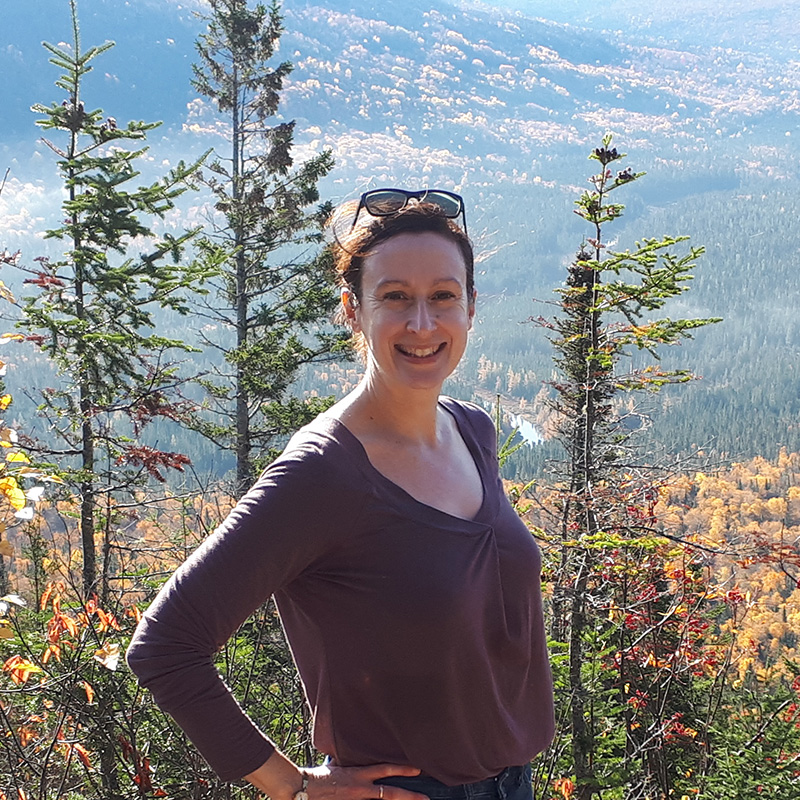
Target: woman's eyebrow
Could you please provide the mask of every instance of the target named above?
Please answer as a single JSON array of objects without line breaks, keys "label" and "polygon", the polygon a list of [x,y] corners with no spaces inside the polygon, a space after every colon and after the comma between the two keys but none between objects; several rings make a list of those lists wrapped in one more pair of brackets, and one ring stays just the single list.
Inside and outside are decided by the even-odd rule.
[{"label": "woman's eyebrow", "polygon": [[[401,278],[387,278],[379,281],[375,288],[380,289],[384,288],[388,285],[410,286],[412,283]],[[455,277],[445,277],[434,280],[434,285],[454,283],[460,285],[461,281]]]}]

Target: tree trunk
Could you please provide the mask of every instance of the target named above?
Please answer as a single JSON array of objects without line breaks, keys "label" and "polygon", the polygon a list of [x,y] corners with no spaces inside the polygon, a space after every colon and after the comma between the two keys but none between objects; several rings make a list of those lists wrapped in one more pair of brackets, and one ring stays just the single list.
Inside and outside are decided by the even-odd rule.
[{"label": "tree trunk", "polygon": [[95,486],[91,476],[94,468],[94,441],[91,420],[91,405],[88,387],[82,382],[80,392],[82,452],[81,467],[86,477],[79,487],[81,496],[80,517],[81,541],[83,556],[83,585],[84,597],[88,598],[95,589],[97,577],[96,570],[96,553],[94,531]]},{"label": "tree trunk", "polygon": [[[246,492],[252,481],[249,396],[245,384],[245,368],[240,362],[236,368],[236,385],[235,390],[236,402],[235,413],[236,492],[239,496]],[[248,343],[248,321],[249,303],[246,256],[244,250],[244,233],[242,229],[241,214],[239,214],[234,231],[235,263],[235,282],[236,344],[237,352],[241,352]],[[232,197],[236,209],[241,198],[242,166],[242,129],[238,99],[238,88],[235,88],[233,94],[236,99],[233,104],[232,113],[233,132],[232,137]],[[234,65],[233,83],[237,86],[236,66]]]}]

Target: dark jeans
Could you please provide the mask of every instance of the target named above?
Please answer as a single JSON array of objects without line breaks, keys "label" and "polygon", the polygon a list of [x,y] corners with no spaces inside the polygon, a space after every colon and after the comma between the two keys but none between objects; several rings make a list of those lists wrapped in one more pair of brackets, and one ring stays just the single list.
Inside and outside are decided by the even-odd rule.
[{"label": "dark jeans", "polygon": [[524,766],[508,767],[496,776],[476,783],[449,786],[429,776],[421,775],[412,777],[394,776],[375,781],[375,783],[396,786],[426,795],[433,800],[532,800],[531,775],[531,768],[529,764]]}]

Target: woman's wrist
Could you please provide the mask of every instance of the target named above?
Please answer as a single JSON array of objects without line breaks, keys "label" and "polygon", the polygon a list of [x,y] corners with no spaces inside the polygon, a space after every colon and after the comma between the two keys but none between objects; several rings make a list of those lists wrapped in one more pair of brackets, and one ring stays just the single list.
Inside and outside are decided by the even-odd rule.
[{"label": "woman's wrist", "polygon": [[307,791],[309,781],[309,775],[307,771],[302,769],[299,769],[301,780],[301,788],[293,794],[293,800],[310,800]]},{"label": "woman's wrist", "polygon": [[308,783],[308,775],[279,751],[275,750],[261,767],[243,777],[273,800],[293,800],[298,793],[304,791]]}]

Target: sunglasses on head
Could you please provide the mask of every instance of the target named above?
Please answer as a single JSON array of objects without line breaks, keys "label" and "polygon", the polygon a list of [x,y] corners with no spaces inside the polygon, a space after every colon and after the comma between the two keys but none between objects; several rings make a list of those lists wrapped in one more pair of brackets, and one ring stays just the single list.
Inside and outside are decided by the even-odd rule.
[{"label": "sunglasses on head", "polygon": [[465,235],[467,230],[464,203],[462,197],[454,193],[442,190],[430,189],[415,191],[391,188],[386,188],[368,191],[362,194],[351,228],[353,230],[363,208],[372,216],[391,216],[406,207],[410,201],[432,204],[439,209],[444,217],[451,219],[456,219],[461,216]]}]

